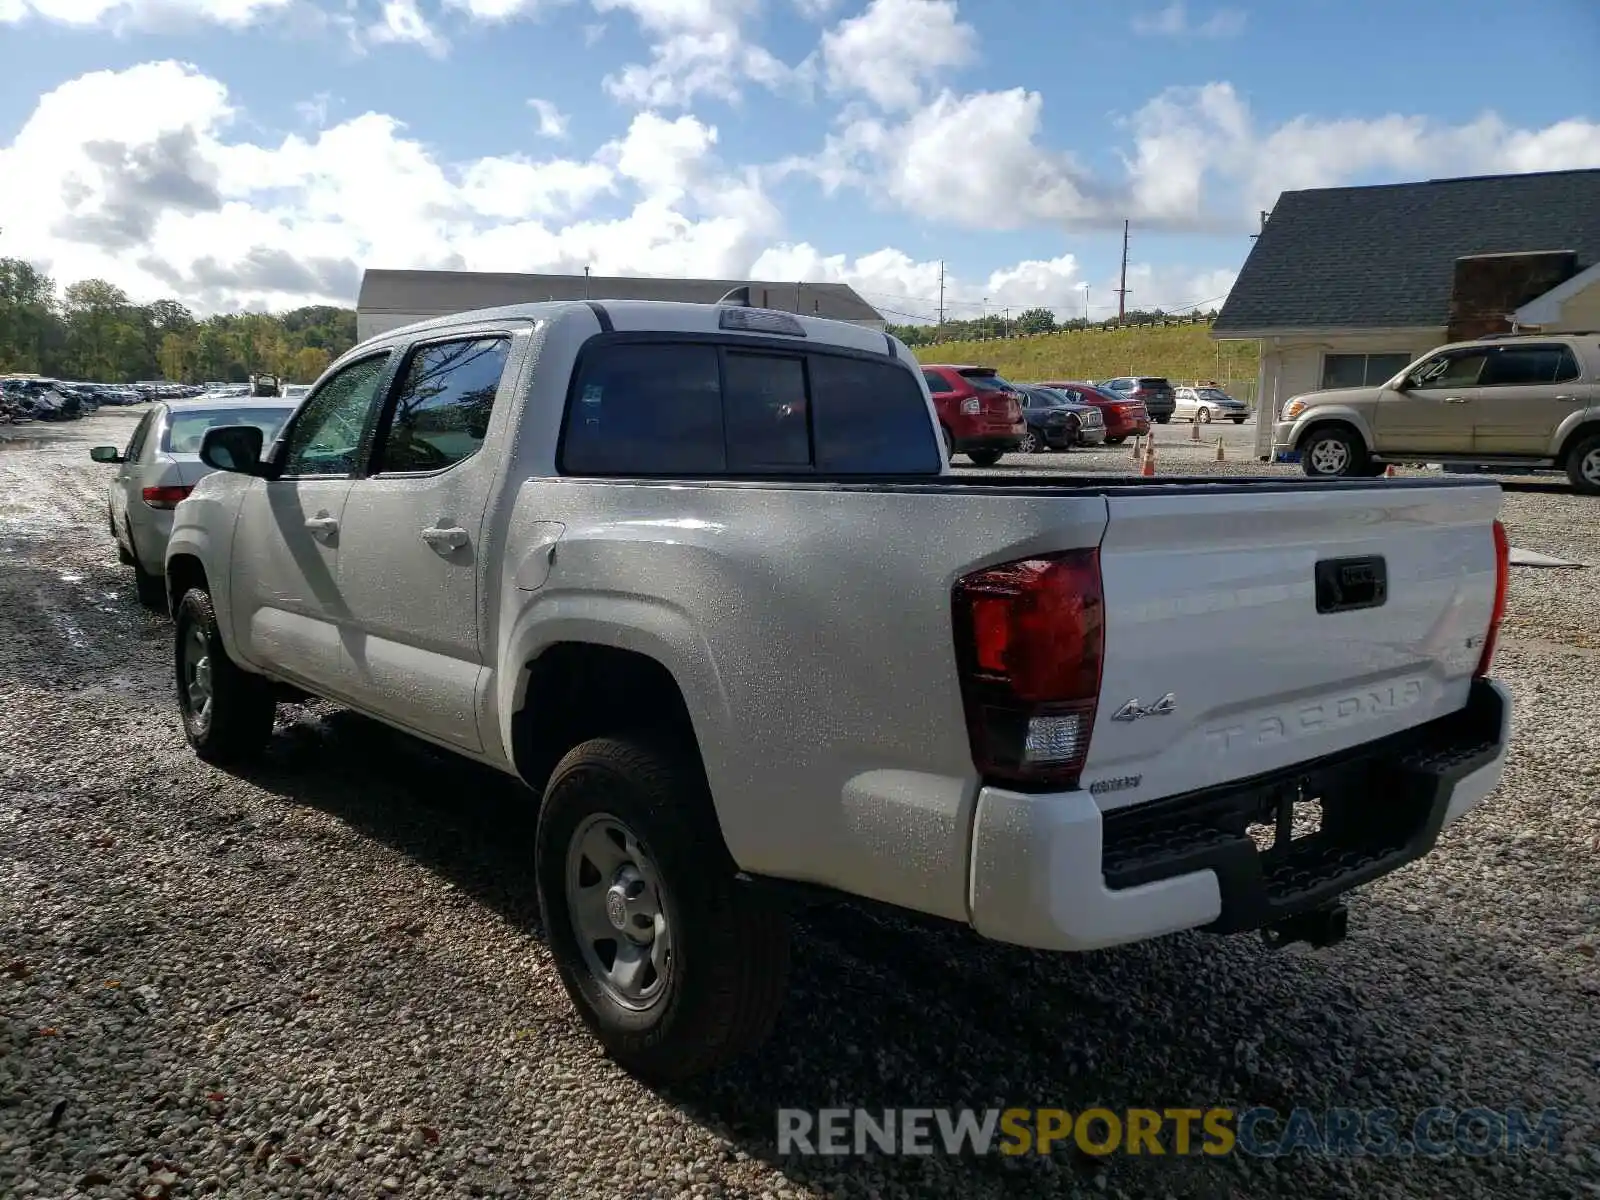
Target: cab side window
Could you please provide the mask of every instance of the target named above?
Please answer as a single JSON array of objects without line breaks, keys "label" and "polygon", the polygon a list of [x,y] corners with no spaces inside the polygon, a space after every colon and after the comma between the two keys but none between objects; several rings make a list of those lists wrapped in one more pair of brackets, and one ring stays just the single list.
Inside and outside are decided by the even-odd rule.
[{"label": "cab side window", "polygon": [[1412,375],[1413,387],[1426,390],[1471,387],[1477,385],[1490,352],[1483,349],[1466,349],[1446,353],[1429,360]]},{"label": "cab side window", "polygon": [[352,363],[327,379],[302,406],[288,435],[283,462],[283,476],[348,476],[354,472],[360,457],[362,438],[379,399],[379,388],[386,375],[389,356],[386,352]]}]

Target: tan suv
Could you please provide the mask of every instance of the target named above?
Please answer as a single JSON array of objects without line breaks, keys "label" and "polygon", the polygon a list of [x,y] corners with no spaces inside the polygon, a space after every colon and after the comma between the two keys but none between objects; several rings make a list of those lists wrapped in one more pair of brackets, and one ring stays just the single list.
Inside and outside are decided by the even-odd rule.
[{"label": "tan suv", "polygon": [[1291,397],[1274,429],[1274,459],[1297,456],[1308,477],[1380,475],[1388,463],[1415,461],[1565,470],[1576,490],[1600,495],[1600,333],[1501,336],[1442,346],[1379,386],[1318,391]]}]

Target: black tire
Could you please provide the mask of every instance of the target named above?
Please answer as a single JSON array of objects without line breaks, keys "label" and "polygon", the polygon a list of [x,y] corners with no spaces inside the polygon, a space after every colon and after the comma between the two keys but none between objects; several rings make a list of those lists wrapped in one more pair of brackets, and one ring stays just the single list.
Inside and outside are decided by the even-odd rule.
[{"label": "black tire", "polygon": [[[1344,478],[1363,475],[1369,463],[1369,457],[1364,444],[1354,430],[1342,425],[1327,425],[1313,430],[1302,439],[1299,448],[1301,466],[1304,474],[1312,478]],[[1318,454],[1318,449],[1325,449],[1324,454]],[[1336,460],[1338,466],[1328,466]]]},{"label": "black tire", "polygon": [[1209,408],[1201,405],[1197,410],[1195,419],[1197,423],[1204,424],[1210,424],[1212,420]]},{"label": "black tire", "polygon": [[1104,439],[1104,445],[1115,446],[1125,443],[1125,435],[1113,437],[1109,436]]},{"label": "black tire", "polygon": [[[263,750],[272,732],[276,706],[271,682],[240,669],[227,654],[219,633],[214,610],[208,594],[196,587],[180,597],[175,613],[174,668],[179,710],[186,738],[201,759],[219,766],[249,761]],[[190,688],[191,663],[186,657],[186,646],[191,636],[197,636],[203,644],[210,691],[210,713],[195,708],[195,697]]]},{"label": "black tire", "polygon": [[130,525],[126,529],[128,546],[127,560],[133,569],[136,595],[140,604],[147,609],[167,614],[169,602],[166,592],[164,577],[147,572],[140,561]]},{"label": "black tire", "polygon": [[1234,417],[1230,418],[1235,425],[1241,425],[1245,423],[1246,419],[1245,417]]},{"label": "black tire", "polygon": [[125,566],[133,565],[134,560],[127,547],[123,545],[116,526],[114,516],[108,508],[108,525],[117,551],[119,563]]},{"label": "black tire", "polygon": [[[1600,435],[1591,435],[1574,444],[1566,456],[1565,467],[1571,485],[1578,493],[1588,495],[1600,495]],[[1584,468],[1587,461],[1591,469],[1586,473]]]},{"label": "black tire", "polygon": [[[769,1036],[787,990],[790,928],[787,916],[735,882],[736,870],[718,831],[703,771],[693,756],[635,739],[599,738],[576,745],[556,767],[545,790],[535,845],[538,889],[547,939],[563,982],[582,1019],[618,1064],[647,1081],[672,1082],[709,1072],[755,1049]],[[569,898],[569,848],[595,820],[619,822],[636,840],[660,885],[646,899],[657,898],[671,936],[670,969],[651,978],[658,990],[643,1009],[620,1002],[587,959]],[[603,886],[604,875],[595,873],[590,887]]]},{"label": "black tire", "polygon": [[1172,418],[1170,414],[1169,415],[1153,418],[1157,424],[1165,425],[1169,423]]},{"label": "black tire", "polygon": [[994,449],[968,450],[967,455],[973,464],[980,467],[990,467],[998,463],[1003,455],[1004,451]]},{"label": "black tire", "polygon": [[940,429],[941,437],[947,462],[953,462],[955,455],[952,436],[947,428],[941,425]]},{"label": "black tire", "polygon": [[1021,442],[1018,447],[1018,451],[1022,453],[1034,454],[1043,452],[1046,448],[1042,435],[1030,428],[1025,433]]}]

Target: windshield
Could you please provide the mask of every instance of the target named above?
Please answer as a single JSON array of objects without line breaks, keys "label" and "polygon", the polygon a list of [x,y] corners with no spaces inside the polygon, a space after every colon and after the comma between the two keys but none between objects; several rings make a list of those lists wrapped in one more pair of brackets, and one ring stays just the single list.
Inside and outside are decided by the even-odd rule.
[{"label": "windshield", "polygon": [[286,407],[224,409],[222,410],[208,408],[203,411],[191,412],[172,411],[161,448],[165,452],[185,454],[198,454],[205,432],[211,428],[235,425],[251,425],[261,430],[264,442],[269,443],[275,438],[278,430],[292,410]]},{"label": "windshield", "polygon": [[1062,392],[1049,388],[1039,387],[1031,390],[1031,394],[1035,404],[1044,407],[1061,407],[1075,403]]},{"label": "windshield", "polygon": [[963,377],[967,379],[976,390],[985,391],[1010,391],[1015,390],[1014,385],[996,374],[971,374],[963,373]]}]

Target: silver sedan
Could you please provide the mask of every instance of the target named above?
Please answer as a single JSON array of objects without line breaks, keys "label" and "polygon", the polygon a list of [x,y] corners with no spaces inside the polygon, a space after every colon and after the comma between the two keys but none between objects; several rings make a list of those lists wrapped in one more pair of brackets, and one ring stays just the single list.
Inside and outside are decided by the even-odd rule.
[{"label": "silver sedan", "polygon": [[141,418],[126,447],[96,446],[89,453],[94,461],[119,466],[109,490],[108,521],[122,562],[133,567],[139,601],[151,607],[165,610],[164,556],[172,524],[173,509],[211,469],[198,458],[201,440],[208,428],[244,424],[260,427],[268,444],[297,405],[278,399],[238,400],[204,400],[155,403]]},{"label": "silver sedan", "polygon": [[1218,387],[1176,387],[1174,417],[1204,424],[1219,420],[1230,420],[1237,424],[1243,424],[1249,415],[1249,407],[1243,402],[1229,396]]}]

